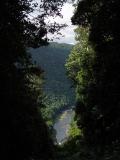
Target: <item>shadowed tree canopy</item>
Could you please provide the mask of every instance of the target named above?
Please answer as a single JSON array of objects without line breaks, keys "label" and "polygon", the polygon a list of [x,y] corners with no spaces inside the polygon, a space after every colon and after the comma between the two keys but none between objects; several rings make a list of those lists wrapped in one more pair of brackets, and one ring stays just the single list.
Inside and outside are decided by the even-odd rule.
[{"label": "shadowed tree canopy", "polygon": [[[0,23],[1,21],[0,28],[0,33],[1,33],[0,37],[1,41],[4,45],[0,45],[2,46],[4,50],[4,47],[9,48],[9,53],[12,49],[12,52],[11,59],[13,59],[13,56],[18,57],[20,51],[19,49],[22,45],[22,48],[26,46],[31,46],[35,47],[40,46],[46,43],[48,39],[47,36],[48,33],[52,33],[57,32],[61,29],[60,28],[64,26],[64,24],[50,23],[47,22],[46,19],[51,16],[62,16],[60,13],[61,8],[65,0],[57,1],[47,1],[49,0],[35,2],[34,0],[17,0],[19,1],[13,0],[12,2],[8,0],[4,0],[6,1],[1,1],[0,14]],[[15,51],[18,55],[13,55],[16,54],[14,53]],[[18,50],[17,53],[14,49]],[[13,47],[16,46],[16,44],[18,48]],[[14,39],[14,43],[13,41],[12,39]],[[17,45],[19,43],[19,46]],[[5,43],[8,42],[10,43]]]},{"label": "shadowed tree canopy", "polygon": [[[82,118],[82,128],[84,128],[85,138],[92,144],[98,145],[102,145],[101,150],[102,152],[106,145],[110,144],[114,146],[117,142],[119,145],[120,137],[120,117],[119,119],[120,111],[120,68],[120,26],[120,22],[119,24],[120,18],[119,19],[120,11],[120,0],[82,0],[77,2],[76,7],[74,15],[72,19],[73,24],[78,25],[81,27],[89,28],[89,35],[88,39],[95,53],[94,63],[91,65],[93,79],[91,87],[89,84],[89,80],[86,80],[87,81],[85,89],[90,89],[85,92],[84,96],[86,99],[86,101],[82,103],[81,99],[79,104],[84,104],[86,111],[83,115],[80,111],[80,106],[77,102],[77,111]],[[84,86],[84,81],[81,82],[81,78],[77,84],[79,88]],[[83,97],[82,94],[78,92],[79,96]],[[84,65],[88,68],[88,62]],[[76,67],[79,73],[81,69],[79,67],[79,72],[77,67]],[[78,52],[81,54],[82,50]],[[82,76],[81,72],[79,76]],[[86,78],[83,76],[83,80]]]},{"label": "shadowed tree canopy", "polygon": [[110,41],[114,40],[118,40],[120,36],[119,35],[119,11],[120,13],[119,8],[120,4],[119,0],[109,0],[111,1],[103,0],[98,0],[100,1],[92,0],[83,0],[79,2],[76,8],[74,16],[73,15],[72,20],[73,24],[76,24],[84,26],[90,26],[90,32],[91,30],[90,39],[93,43],[94,41],[96,45]]},{"label": "shadowed tree canopy", "polygon": [[41,107],[44,107],[42,103],[42,75],[43,71],[33,66],[30,62],[29,54],[26,53],[26,47],[37,47],[42,45],[46,45],[48,40],[47,34],[57,32],[65,25],[54,23],[50,24],[45,20],[50,16],[62,16],[60,13],[61,8],[65,0],[59,0],[61,1],[53,0],[41,0],[36,2],[33,0],[1,0],[0,5],[0,100],[1,98],[0,104],[1,110],[0,114],[1,120],[1,134],[2,134],[0,139],[2,147],[2,155],[3,159],[11,159],[16,160],[23,159],[27,160],[32,159],[44,159],[49,160],[52,156],[52,150],[53,146],[46,126],[42,119],[40,111]]}]

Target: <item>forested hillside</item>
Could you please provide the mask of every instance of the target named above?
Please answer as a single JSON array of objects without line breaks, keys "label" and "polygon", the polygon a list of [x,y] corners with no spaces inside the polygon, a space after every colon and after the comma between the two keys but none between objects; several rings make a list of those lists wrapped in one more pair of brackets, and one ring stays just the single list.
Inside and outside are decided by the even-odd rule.
[{"label": "forested hillside", "polygon": [[[41,67],[44,71],[45,82],[44,85],[44,90],[47,97],[47,102],[49,110],[49,109],[54,108],[56,111],[61,108],[74,105],[75,98],[74,94],[74,90],[75,89],[71,88],[71,82],[68,78],[66,74],[65,65],[66,60],[68,57],[73,46],[74,45],[66,44],[62,44],[53,42],[48,45],[49,46],[45,46],[35,49],[31,48],[30,51],[32,58],[33,63]],[[51,112],[50,110],[49,113]],[[47,117],[48,119],[48,114]]]},{"label": "forested hillside", "polygon": [[44,73],[46,81],[45,84],[45,90],[46,92],[51,94],[51,92],[57,95],[63,95],[63,94],[67,96],[68,94],[71,95],[72,95],[72,91],[69,90],[71,85],[66,75],[65,66],[64,68],[65,62],[69,54],[72,47],[72,45],[66,44],[51,43],[49,44],[51,45],[42,47],[35,49],[31,49],[31,51],[33,62],[34,62],[39,66],[41,66],[45,73]]},{"label": "forested hillside", "polygon": [[[48,45],[50,39],[49,35],[55,33],[60,36],[60,29],[67,26],[53,21],[57,17],[62,17],[61,12],[62,7],[67,0],[37,0],[38,3],[33,0],[1,0],[0,11],[0,98],[1,138],[0,136],[1,147],[1,156],[3,160],[89,160],[120,160],[120,22],[120,0],[78,0],[76,1],[74,14],[72,18],[72,23],[77,26],[75,31],[76,37],[76,45],[73,47],[67,44],[51,43]],[[55,134],[51,134],[54,132],[53,127],[55,116],[59,110],[63,110],[63,108],[74,104],[74,96],[70,81],[65,75],[64,65],[66,66],[67,74],[74,86],[76,95],[75,116],[68,131],[67,140],[63,143],[55,143],[52,139]],[[59,120],[62,121],[68,115],[63,113]],[[62,127],[67,128],[67,123],[63,123]],[[45,20],[49,20],[52,18],[52,22]],[[31,59],[29,53],[31,51]]]}]

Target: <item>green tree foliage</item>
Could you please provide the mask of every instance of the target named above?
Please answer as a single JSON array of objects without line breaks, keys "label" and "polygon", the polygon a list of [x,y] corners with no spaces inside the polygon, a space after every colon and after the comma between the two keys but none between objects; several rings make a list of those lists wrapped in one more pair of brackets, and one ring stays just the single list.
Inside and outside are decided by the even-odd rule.
[{"label": "green tree foliage", "polygon": [[[68,76],[72,79],[76,89],[76,96],[77,100],[76,109],[77,121],[78,125],[83,133],[83,136],[87,134],[90,142],[90,137],[92,138],[93,131],[90,124],[94,122],[89,119],[92,115],[94,111],[91,107],[92,100],[89,98],[89,94],[90,96],[92,92],[92,86],[94,85],[95,81],[93,74],[93,68],[95,57],[95,53],[90,44],[88,39],[89,35],[89,29],[87,28],[78,27],[75,31],[76,35],[76,39],[77,43],[74,47],[67,61],[66,66],[68,74]],[[89,134],[88,132],[89,129]]]},{"label": "green tree foliage", "polygon": [[75,97],[74,90],[75,89],[71,88],[71,82],[68,78],[66,74],[65,65],[64,67],[67,58],[73,46],[73,45],[61,43],[52,42],[47,46],[43,46],[39,48],[36,49],[30,48],[30,52],[32,57],[32,61],[38,66],[41,66],[44,70],[44,76],[45,80],[43,88],[44,92],[46,96],[44,100],[44,103],[46,107],[43,108],[42,111],[43,114],[48,123],[53,125],[55,118],[61,110],[65,109],[66,107],[70,107],[74,105],[75,101]]},{"label": "green tree foliage", "polygon": [[88,40],[89,35],[89,31],[88,28],[80,28],[78,27],[75,31],[76,35],[76,39],[77,43],[74,47],[67,61],[66,66],[68,74],[68,76],[72,79],[75,86],[76,87],[77,101],[80,101],[82,104],[87,105],[88,101],[88,95],[90,92],[91,85],[95,82],[94,81],[93,71],[92,67],[94,63],[95,55],[94,51],[91,46]]},{"label": "green tree foliage", "polygon": [[54,95],[49,95],[45,97],[44,100],[43,104],[46,106],[42,108],[41,111],[42,114],[44,119],[45,119],[48,125],[48,126],[53,127],[55,121],[57,116],[58,116],[59,113],[68,107],[68,99],[65,99],[67,98],[63,95],[62,97],[58,97]]},{"label": "green tree foliage", "polygon": [[[86,29],[82,28],[77,28],[75,31],[76,35],[76,39],[77,43],[73,49],[72,50],[71,54],[70,54],[66,64],[67,72],[68,72],[68,76],[72,79],[75,84],[77,83],[81,89],[81,93],[86,87],[87,84],[88,86],[88,80],[90,84],[90,82],[93,77],[92,74],[92,65],[94,61],[94,52],[88,41],[89,32],[87,28]],[[82,98],[82,96],[78,97],[81,98]]]},{"label": "green tree foliage", "polygon": [[[2,134],[0,139],[1,143],[2,151],[1,157],[4,159],[11,159],[15,160],[24,159],[26,160],[31,159],[49,159],[52,157],[51,152],[52,148],[52,144],[48,134],[47,128],[45,124],[42,119],[41,114],[39,111],[41,107],[44,107],[42,102],[41,78],[42,74],[42,70],[30,65],[30,61],[29,56],[26,52],[26,47],[30,46],[37,47],[47,43],[47,33],[49,32],[53,33],[58,31],[63,25],[55,24],[57,23],[51,24],[45,23],[45,17],[51,16],[60,15],[60,10],[63,4],[64,0],[56,1],[51,0],[39,1],[39,4],[32,0],[2,0],[0,3],[0,99],[1,97],[0,105],[1,109],[0,113],[1,121],[1,134]],[[35,16],[37,11],[40,10],[39,15]]]},{"label": "green tree foliage", "polygon": [[[119,143],[120,137],[119,129],[120,131],[120,120],[119,116],[120,112],[120,75],[119,71],[120,65],[120,49],[119,45],[120,41],[120,33],[119,29],[120,27],[119,23],[120,5],[120,0],[101,0],[97,1],[93,0],[83,0],[77,2],[75,13],[72,19],[73,24],[76,24],[83,27],[89,27],[90,31],[89,37],[89,41],[94,50],[95,54],[94,61],[93,65],[91,66],[92,72],[92,82],[85,92],[85,101],[81,103],[81,99],[77,106],[77,113],[82,117],[83,121],[79,120],[78,123],[82,123],[82,127],[84,131],[84,135],[88,143],[92,144],[94,147],[99,146],[103,156],[103,151],[109,144],[109,150],[111,145],[115,147],[112,148],[113,151],[118,149],[115,149],[116,143],[120,144]],[[90,76],[86,77],[85,71],[83,75],[81,72],[79,77],[84,77],[84,82],[82,78],[79,79],[80,85],[84,86],[85,80],[87,78],[87,86],[90,79],[89,77]],[[87,76],[88,74],[88,62],[86,62],[85,65],[87,68]],[[80,65],[78,68],[78,74],[81,70]],[[82,94],[78,92],[80,97]],[[115,159],[111,155],[111,159]],[[81,109],[83,106],[83,110]]]}]

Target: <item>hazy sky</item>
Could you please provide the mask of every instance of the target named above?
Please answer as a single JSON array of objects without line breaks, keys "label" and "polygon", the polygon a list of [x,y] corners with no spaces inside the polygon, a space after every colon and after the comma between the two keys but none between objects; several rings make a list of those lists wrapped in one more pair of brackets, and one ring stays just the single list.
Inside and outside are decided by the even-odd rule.
[{"label": "hazy sky", "polygon": [[[60,36],[60,39],[56,39],[52,40],[60,43],[65,43],[74,44],[75,42],[74,35],[75,37],[74,33],[74,29],[77,28],[71,24],[71,18],[73,14],[74,10],[74,7],[71,5],[73,4],[68,3],[64,4],[64,5],[61,12],[63,16],[63,18],[58,18],[60,17],[55,18],[55,21],[61,23],[66,23],[68,26],[65,28],[61,30],[61,34],[62,33],[64,37]],[[50,19],[51,21],[53,20],[51,19]]]}]

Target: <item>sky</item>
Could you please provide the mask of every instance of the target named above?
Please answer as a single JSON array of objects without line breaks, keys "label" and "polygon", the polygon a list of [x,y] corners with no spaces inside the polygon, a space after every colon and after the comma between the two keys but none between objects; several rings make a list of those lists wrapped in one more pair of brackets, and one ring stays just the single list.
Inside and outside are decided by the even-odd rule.
[{"label": "sky", "polygon": [[[48,21],[49,23],[49,20],[52,24],[52,22],[56,22],[62,24],[68,24],[66,25],[68,26],[63,29],[61,29],[60,34],[61,32],[62,36],[58,35],[56,36],[55,34],[53,35],[48,34],[48,38],[53,39],[54,42],[62,43],[75,44],[75,37],[74,30],[76,27],[77,26],[73,26],[71,22],[71,17],[72,17],[74,12],[74,8],[72,3],[67,3],[69,2],[65,3],[63,7],[62,8],[61,13],[63,16],[63,18],[57,17],[56,18],[50,17],[47,19],[46,18],[46,22]],[[40,13],[35,12],[31,15],[33,16],[32,18],[38,14]],[[40,1],[39,0],[35,0],[35,3],[36,1],[39,5],[40,3]],[[57,38],[55,37],[59,37],[59,39]],[[53,38],[54,36],[54,40]]]},{"label": "sky", "polygon": [[[71,22],[71,17],[72,17],[74,12],[74,8],[72,4],[70,3],[65,3],[63,7],[61,12],[63,16],[63,18],[58,18],[60,17],[55,18],[55,21],[61,23],[66,23],[68,26],[65,28],[61,30],[61,32],[63,36],[59,36],[61,37],[58,39],[54,38],[53,42],[54,41],[60,43],[64,43],[75,44],[75,37],[74,30],[76,27],[77,26],[73,26]],[[52,22],[52,19],[51,20]]]}]

